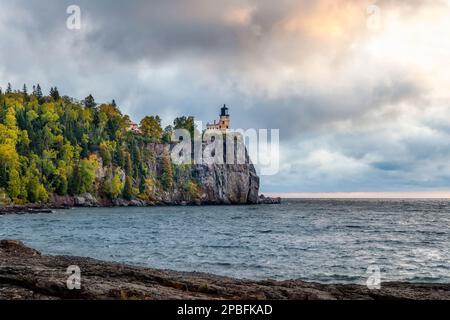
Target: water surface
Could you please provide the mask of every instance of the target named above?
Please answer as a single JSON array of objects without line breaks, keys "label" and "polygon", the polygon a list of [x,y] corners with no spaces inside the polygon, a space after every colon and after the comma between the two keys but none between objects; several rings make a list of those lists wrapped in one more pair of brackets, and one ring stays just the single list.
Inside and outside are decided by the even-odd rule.
[{"label": "water surface", "polygon": [[104,260],[117,261],[152,267],[185,271],[201,271],[236,277],[254,279],[289,279],[298,278],[311,281],[364,283],[367,277],[367,269],[371,264],[381,268],[382,280],[398,280],[418,282],[450,282],[450,202],[446,200],[285,200],[282,205],[248,206],[162,207],[138,208],[104,208],[59,210],[53,214],[36,214],[0,216],[0,238],[18,239],[46,254],[62,254],[93,257]]}]

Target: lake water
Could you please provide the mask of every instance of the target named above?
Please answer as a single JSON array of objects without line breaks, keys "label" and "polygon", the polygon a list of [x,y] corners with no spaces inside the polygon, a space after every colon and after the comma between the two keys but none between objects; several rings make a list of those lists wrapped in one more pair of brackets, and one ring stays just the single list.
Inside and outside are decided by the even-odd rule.
[{"label": "lake water", "polygon": [[450,201],[444,200],[286,200],[280,205],[124,208],[104,208],[59,210],[52,214],[0,216],[0,238],[18,239],[46,254],[64,254],[90,257],[158,268],[186,271],[201,271],[236,277],[254,279],[302,279],[311,281],[364,283],[367,277],[367,270],[370,265],[380,267],[382,280],[400,280],[416,282],[450,282]]}]

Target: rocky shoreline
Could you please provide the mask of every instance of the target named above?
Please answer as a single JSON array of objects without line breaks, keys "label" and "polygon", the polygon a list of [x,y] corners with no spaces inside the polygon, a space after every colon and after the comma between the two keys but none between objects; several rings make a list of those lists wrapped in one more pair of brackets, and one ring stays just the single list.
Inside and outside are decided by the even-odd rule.
[{"label": "rocky shoreline", "polygon": [[[30,299],[44,300],[67,299],[119,299],[123,300],[134,299],[208,299],[307,300],[378,300],[415,299],[419,300],[438,299],[450,300],[450,284],[383,283],[380,290],[370,290],[365,286],[350,284],[326,284],[310,283],[297,280],[279,281],[270,280],[262,281],[253,281],[236,279],[197,272],[180,272],[139,267],[79,257],[61,256],[46,256],[18,241],[2,240],[0,244],[0,299],[13,299],[17,300]],[[67,289],[67,280],[69,276],[66,272],[69,266],[79,266],[81,273],[81,288],[72,290]]]},{"label": "rocky shoreline", "polygon": [[[60,197],[49,203],[45,204],[12,205],[0,205],[0,215],[13,214],[51,213],[55,210],[60,209],[67,209],[75,207],[84,207],[88,208],[97,207],[141,207],[164,206],[190,206],[213,205],[232,205],[230,204],[209,202],[191,201],[152,201],[132,200],[130,201],[122,199],[112,200],[99,200],[88,194],[84,195],[67,197]],[[271,204],[281,204],[281,198],[271,198],[260,195],[256,204],[266,205]]]}]

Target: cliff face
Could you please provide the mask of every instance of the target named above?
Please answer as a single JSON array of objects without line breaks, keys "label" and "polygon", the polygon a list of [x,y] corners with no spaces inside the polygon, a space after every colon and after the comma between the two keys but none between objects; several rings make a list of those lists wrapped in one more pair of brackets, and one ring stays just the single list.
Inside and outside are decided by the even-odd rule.
[{"label": "cliff face", "polygon": [[[146,147],[147,158],[143,159],[150,178],[143,181],[133,181],[133,185],[140,185],[143,190],[139,195],[127,200],[121,198],[111,199],[100,192],[95,192],[72,196],[53,196],[51,200],[52,205],[83,206],[140,206],[164,204],[172,205],[205,204],[258,204],[259,179],[254,166],[249,159],[243,164],[207,164],[175,165],[171,162],[170,153],[174,145],[155,143],[149,143]],[[96,190],[100,190],[101,185],[107,172],[115,169],[111,167],[100,165],[96,173]],[[124,184],[126,174],[122,173],[121,179]]]},{"label": "cliff face", "polygon": [[259,180],[254,167],[252,164],[244,164],[240,165],[196,165],[193,169],[193,175],[197,180],[202,190],[202,201],[208,203],[233,204],[253,204],[258,202]]},{"label": "cliff face", "polygon": [[[158,201],[170,202],[174,203],[191,202],[205,204],[258,204],[259,180],[254,166],[248,158],[245,164],[199,164],[180,166],[175,165],[173,174],[174,180],[173,188],[169,193],[162,190],[156,190],[155,193]],[[169,155],[171,150],[172,146],[161,144],[151,144],[147,147],[155,157],[155,161],[148,163],[150,169],[156,177],[162,177],[163,173],[164,163]],[[186,190],[186,183],[191,182],[195,186],[196,190]]]}]

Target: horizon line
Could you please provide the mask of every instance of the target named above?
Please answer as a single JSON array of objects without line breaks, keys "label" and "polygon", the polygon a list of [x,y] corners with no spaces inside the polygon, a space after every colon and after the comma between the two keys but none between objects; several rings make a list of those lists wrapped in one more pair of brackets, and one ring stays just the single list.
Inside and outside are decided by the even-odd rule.
[{"label": "horizon line", "polygon": [[450,199],[450,191],[418,191],[416,192],[260,192],[260,194],[271,197],[278,197],[288,199],[293,199],[297,198],[302,199]]}]

